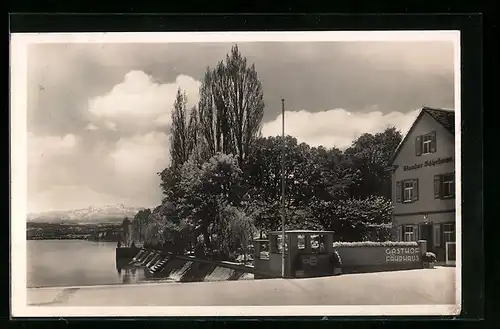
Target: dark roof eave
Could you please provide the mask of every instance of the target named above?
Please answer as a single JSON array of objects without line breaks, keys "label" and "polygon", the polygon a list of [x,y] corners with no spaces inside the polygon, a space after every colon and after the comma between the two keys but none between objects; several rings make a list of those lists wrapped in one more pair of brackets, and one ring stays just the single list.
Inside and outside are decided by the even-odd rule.
[{"label": "dark roof eave", "polygon": [[396,149],[388,164],[389,168],[393,168],[393,163],[398,155],[402,147],[406,142],[406,141],[416,125],[416,124],[421,118],[426,111],[434,120],[440,124],[448,131],[452,134],[454,134],[454,130],[455,129],[451,130],[428,111],[441,111],[445,112],[452,113],[454,114],[454,110],[450,109],[445,109],[425,107],[422,107],[419,114],[414,121],[412,125],[406,134],[401,142]]}]

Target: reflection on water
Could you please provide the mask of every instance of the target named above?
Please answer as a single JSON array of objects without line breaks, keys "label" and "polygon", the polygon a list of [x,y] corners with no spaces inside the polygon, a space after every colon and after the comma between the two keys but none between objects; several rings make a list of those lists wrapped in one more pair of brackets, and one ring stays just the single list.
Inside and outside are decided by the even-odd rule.
[{"label": "reflection on water", "polygon": [[101,285],[114,284],[125,284],[158,281],[169,281],[153,276],[146,268],[138,268],[130,265],[126,262],[117,263],[115,259],[116,242],[98,242],[75,240],[28,240],[27,245],[27,287],[61,286]]},{"label": "reflection on water", "polygon": [[155,275],[143,267],[139,267],[130,265],[128,261],[122,261],[120,262],[116,262],[116,270],[118,275],[121,279],[122,283],[126,284],[133,283],[155,282],[162,281],[171,281],[161,277],[161,275]]},{"label": "reflection on water", "polygon": [[117,272],[123,283],[127,284],[128,283],[135,283],[143,281],[146,279],[147,281],[147,275],[143,268],[138,268],[134,266],[127,266],[121,267],[117,265]]}]

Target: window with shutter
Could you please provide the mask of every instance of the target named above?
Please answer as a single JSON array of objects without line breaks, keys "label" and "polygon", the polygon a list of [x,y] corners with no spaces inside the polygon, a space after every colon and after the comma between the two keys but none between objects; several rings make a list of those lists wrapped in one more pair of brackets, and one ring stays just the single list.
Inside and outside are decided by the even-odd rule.
[{"label": "window with shutter", "polygon": [[434,197],[437,199],[447,199],[454,198],[455,194],[455,180],[454,173],[450,173],[448,174],[434,175]]},{"label": "window with shutter", "polygon": [[416,201],[419,199],[418,190],[418,179],[409,179],[407,180],[403,180],[400,182],[401,188],[401,202],[406,203],[411,203]]},{"label": "window with shutter", "polygon": [[401,225],[397,227],[397,241],[402,241],[402,237],[403,233],[402,231],[403,229],[403,225],[402,227]]},{"label": "window with shutter", "polygon": [[418,201],[419,197],[418,184],[418,179],[414,179],[412,182],[413,187],[412,196],[412,202]]},{"label": "window with shutter", "polygon": [[417,136],[415,139],[415,144],[416,156],[420,156],[422,153],[422,140],[421,136]]},{"label": "window with shutter", "polygon": [[435,175],[434,178],[434,198],[437,199],[441,198],[441,175]]},{"label": "window with shutter", "polygon": [[419,239],[419,225],[414,225],[414,241],[418,241]]},{"label": "window with shutter", "polygon": [[428,154],[432,153],[432,134],[426,134],[421,136],[421,142],[422,146],[421,153],[424,154]]},{"label": "window with shutter", "polygon": [[455,180],[454,173],[452,173],[448,174],[442,175],[442,184],[441,182],[442,197],[447,199],[449,198],[453,198],[455,195]]},{"label": "window with shutter", "polygon": [[439,247],[441,244],[441,225],[439,224],[434,224],[433,242],[434,247]]},{"label": "window with shutter", "polygon": [[431,140],[430,151],[431,153],[435,153],[437,149],[436,140],[436,131],[434,131],[429,135],[431,136]]},{"label": "window with shutter", "polygon": [[396,181],[395,194],[395,199],[397,203],[400,203],[401,201],[401,181]]}]

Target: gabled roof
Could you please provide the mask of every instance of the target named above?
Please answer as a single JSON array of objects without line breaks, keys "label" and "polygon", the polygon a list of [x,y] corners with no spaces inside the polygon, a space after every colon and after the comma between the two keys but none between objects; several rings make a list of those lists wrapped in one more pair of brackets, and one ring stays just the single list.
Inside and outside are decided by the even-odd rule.
[{"label": "gabled roof", "polygon": [[455,130],[455,113],[453,109],[423,107],[414,121],[412,125],[400,143],[397,147],[392,157],[389,162],[391,166],[399,153],[403,145],[405,144],[408,137],[411,133],[418,122],[422,117],[424,113],[428,114],[444,127],[446,130],[452,134],[454,134]]},{"label": "gabled roof", "polygon": [[455,130],[455,117],[454,112],[453,110],[443,109],[438,109],[424,108],[425,111],[430,115],[437,121],[447,129],[450,133],[454,134]]}]

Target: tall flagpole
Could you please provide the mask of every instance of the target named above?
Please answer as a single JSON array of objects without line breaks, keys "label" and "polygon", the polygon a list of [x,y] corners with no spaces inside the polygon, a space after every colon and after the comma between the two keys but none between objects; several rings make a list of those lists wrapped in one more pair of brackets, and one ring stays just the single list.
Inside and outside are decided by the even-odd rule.
[{"label": "tall flagpole", "polygon": [[282,225],[282,277],[285,278],[285,218],[285,118],[285,114],[284,99],[282,99],[282,139],[281,172],[281,182],[282,188],[281,205],[282,209],[281,213]]}]

